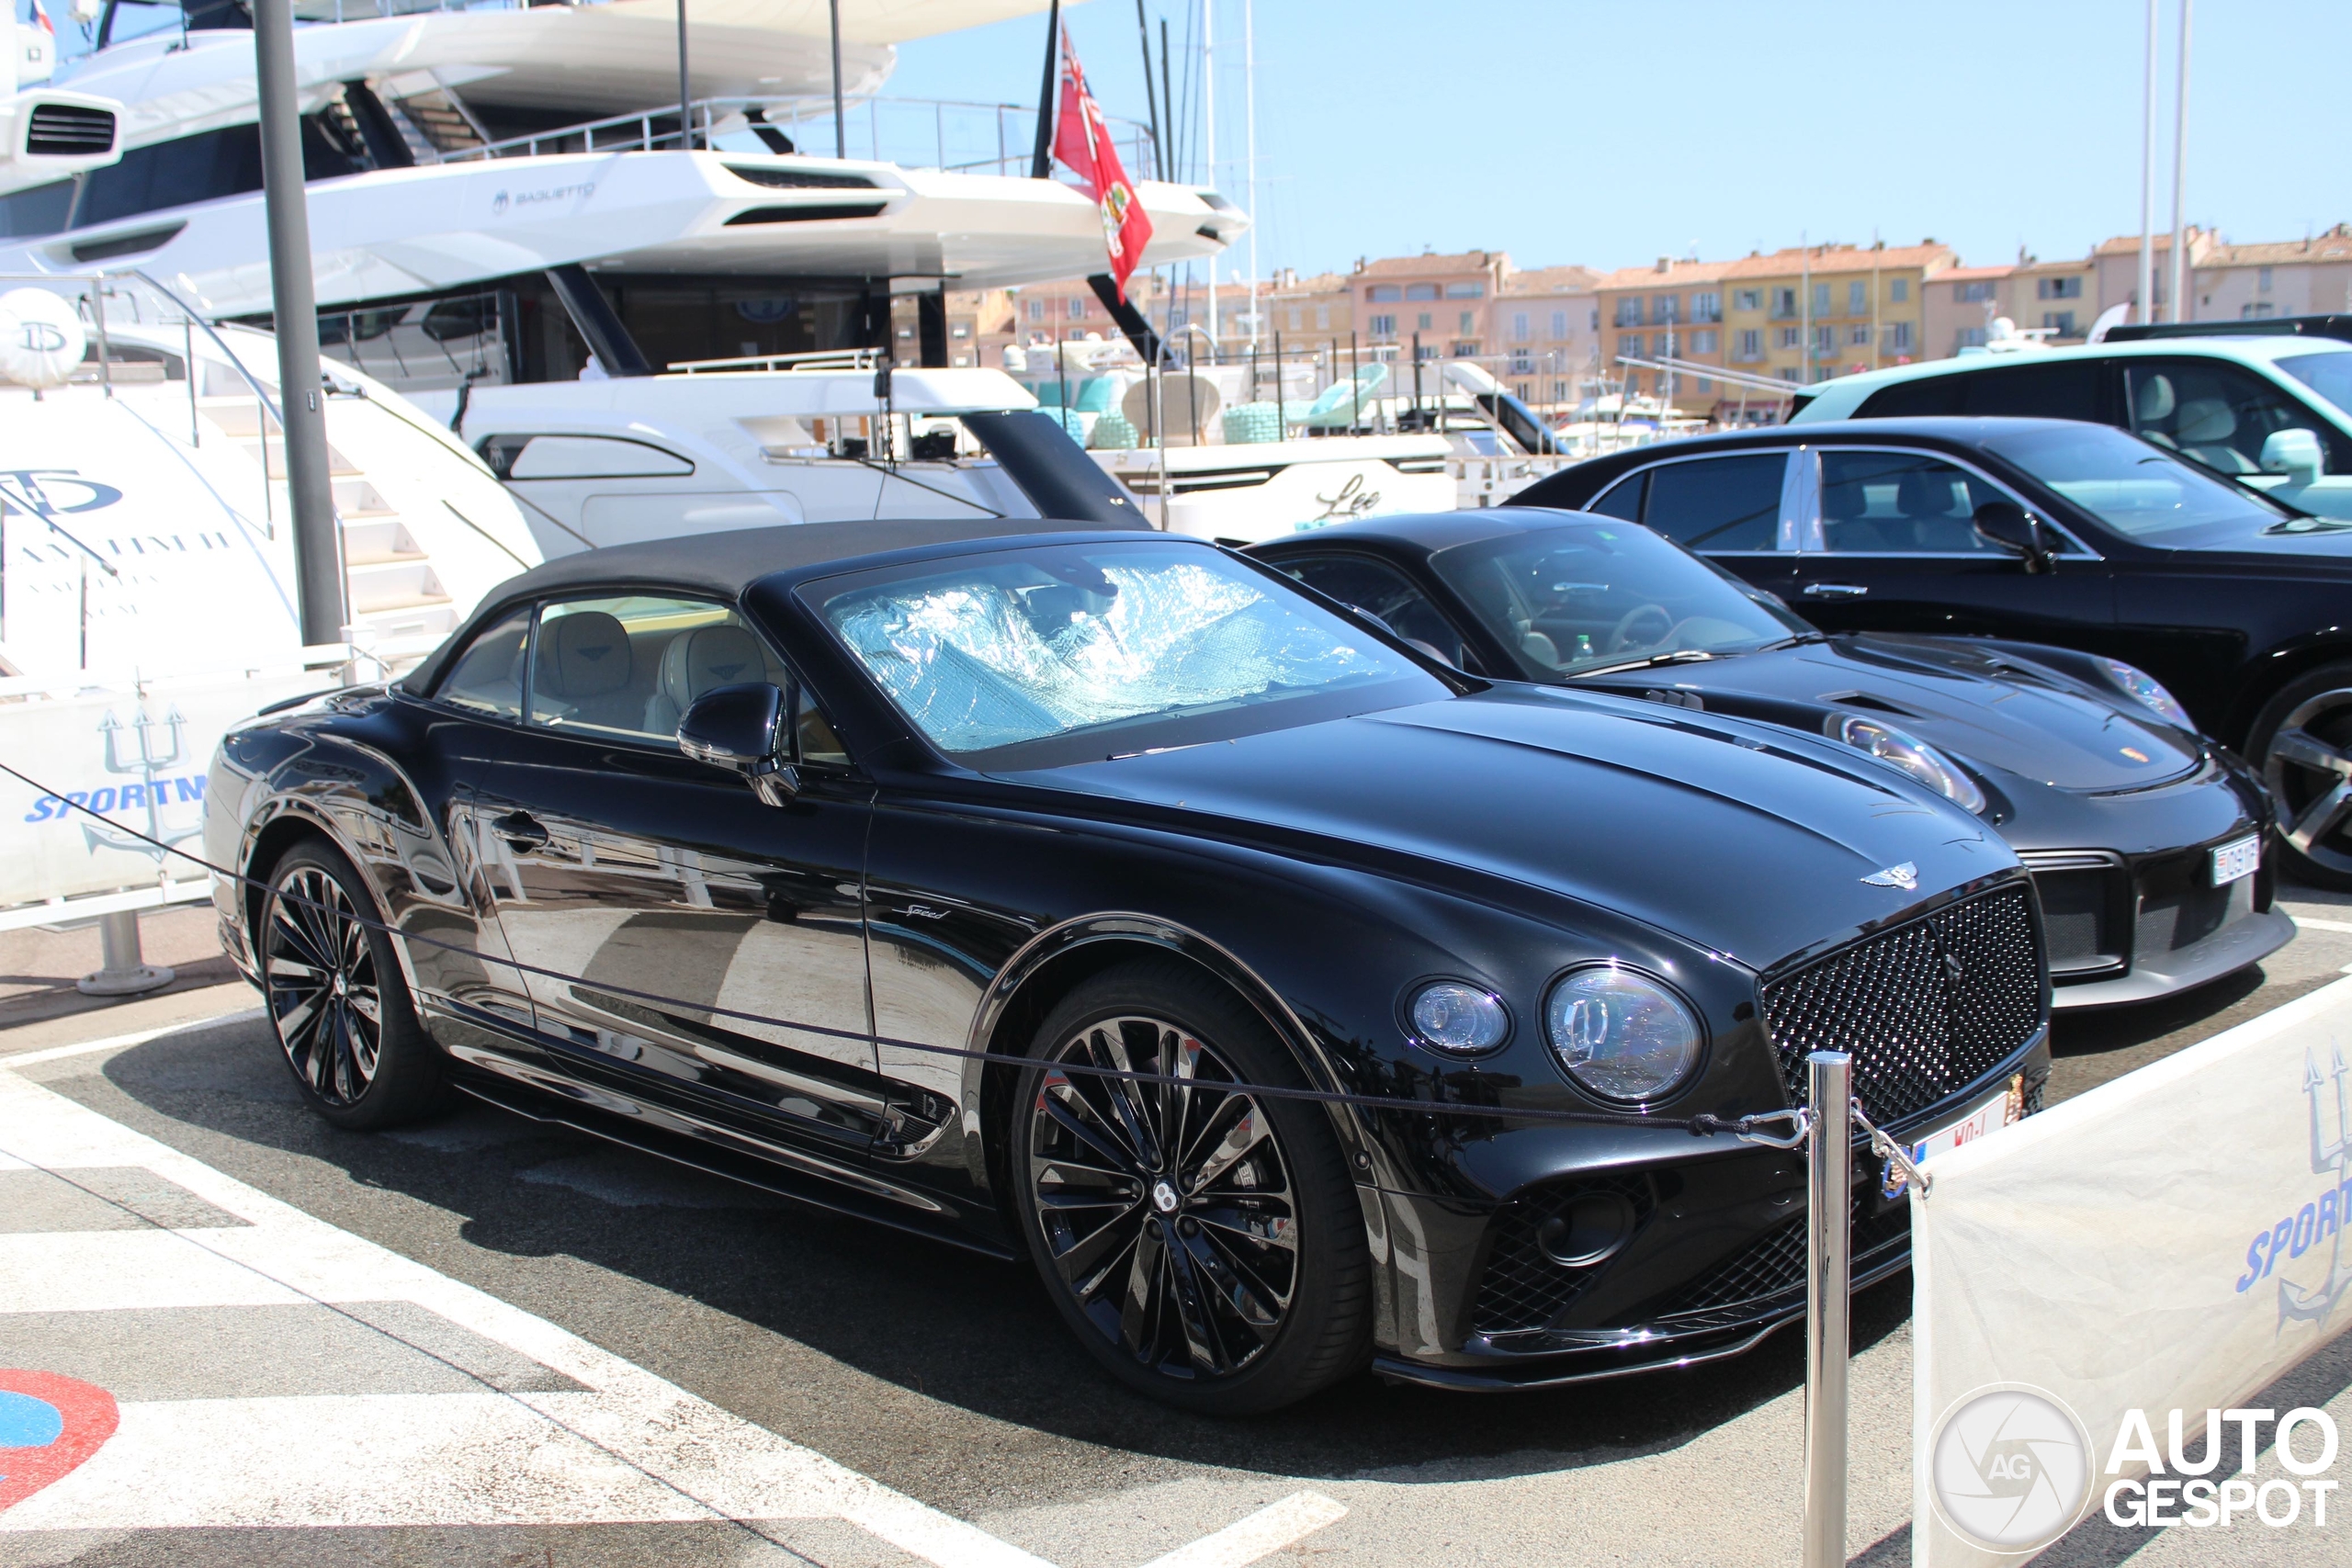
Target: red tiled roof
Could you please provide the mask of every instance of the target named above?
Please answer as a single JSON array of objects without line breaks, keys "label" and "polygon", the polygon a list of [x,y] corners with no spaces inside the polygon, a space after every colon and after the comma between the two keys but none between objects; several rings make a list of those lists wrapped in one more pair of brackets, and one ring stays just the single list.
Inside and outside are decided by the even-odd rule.
[{"label": "red tiled roof", "polygon": [[1504,254],[1480,250],[1457,254],[1379,258],[1369,262],[1353,276],[1389,276],[1484,272],[1495,262],[1501,261],[1508,267],[1508,257]]}]

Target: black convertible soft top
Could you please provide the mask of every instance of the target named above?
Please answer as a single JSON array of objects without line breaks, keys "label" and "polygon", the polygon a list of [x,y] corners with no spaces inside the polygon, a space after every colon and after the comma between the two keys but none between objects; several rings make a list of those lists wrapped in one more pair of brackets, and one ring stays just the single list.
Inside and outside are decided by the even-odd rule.
[{"label": "black convertible soft top", "polygon": [[[562,589],[653,582],[734,600],[752,582],[770,574],[931,546],[1068,533],[1124,532],[1115,523],[1041,518],[854,520],[720,531],[604,547],[560,557],[501,582],[480,601],[484,610]],[[400,682],[407,691],[428,692],[449,657],[481,622],[479,611]],[[1138,518],[1132,526],[1136,532],[1154,532]]]}]

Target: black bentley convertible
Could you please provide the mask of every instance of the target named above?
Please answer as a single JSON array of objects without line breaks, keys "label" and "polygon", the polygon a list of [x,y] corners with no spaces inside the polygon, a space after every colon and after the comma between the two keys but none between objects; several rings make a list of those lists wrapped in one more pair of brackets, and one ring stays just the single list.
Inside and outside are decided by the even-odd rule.
[{"label": "black bentley convertible", "polygon": [[1425,515],[1375,517],[1252,545],[1248,551],[1341,603],[1369,613],[1454,665],[1496,677],[1609,691],[1664,704],[1791,727],[1842,741],[1917,779],[1996,829],[2030,865],[2041,899],[2057,1007],[2099,1007],[2147,1000],[2206,984],[2259,961],[2292,937],[2293,922],[2273,905],[2270,871],[2261,852],[2271,812],[2259,779],[2236,757],[2199,735],[2169,694],[2136,669],[2076,650],[1988,639],[1879,634],[1826,635],[1781,604],[1646,528],[1593,514],[1511,506]]},{"label": "black bentley convertible", "polygon": [[[254,880],[216,893],[226,949],[258,985],[303,1095],[337,1124],[377,1128],[427,1112],[456,1089],[885,1224],[1033,1262],[1072,1330],[1118,1378],[1193,1408],[1242,1412],[1290,1402],[1362,1366],[1441,1386],[1530,1386],[1735,1354],[1802,1311],[1804,1177],[1796,1154],[1690,1130],[1685,1117],[1768,1112],[1796,1102],[1809,1048],[1851,1049],[1862,1104],[1907,1141],[2032,1109],[2047,1072],[2047,989],[2036,900],[2018,860],[1975,818],[1851,750],[1777,728],[1610,695],[1489,685],[1341,613],[1265,566],[1180,536],[1001,521],[839,524],[736,532],[571,556],[512,580],[409,678],[283,706],[225,738],[207,791],[209,856]],[[1904,1262],[1905,1212],[1871,1169],[1853,1194],[1860,1280]],[[1283,1097],[1280,1088],[1373,1097],[1370,1107]]]}]

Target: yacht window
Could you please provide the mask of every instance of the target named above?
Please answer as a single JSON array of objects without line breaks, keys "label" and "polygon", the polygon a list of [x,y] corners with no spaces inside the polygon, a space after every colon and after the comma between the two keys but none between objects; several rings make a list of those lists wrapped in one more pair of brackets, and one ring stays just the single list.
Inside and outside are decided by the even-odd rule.
[{"label": "yacht window", "polygon": [[245,123],[128,150],[116,164],[88,171],[72,222],[77,228],[134,216],[162,209],[259,191],[263,186],[258,126]]},{"label": "yacht window", "polygon": [[594,435],[492,435],[482,445],[483,460],[503,479],[517,480],[571,479],[603,479],[686,476],[695,471],[693,462],[653,445],[640,441]]},{"label": "yacht window", "polygon": [[167,4],[151,0],[111,0],[101,22],[98,43],[101,49],[161,31],[179,32],[183,25],[183,11],[176,0]]},{"label": "yacht window", "polygon": [[67,226],[74,188],[74,181],[64,180],[0,196],[0,238],[25,238],[44,236],[62,232]]}]

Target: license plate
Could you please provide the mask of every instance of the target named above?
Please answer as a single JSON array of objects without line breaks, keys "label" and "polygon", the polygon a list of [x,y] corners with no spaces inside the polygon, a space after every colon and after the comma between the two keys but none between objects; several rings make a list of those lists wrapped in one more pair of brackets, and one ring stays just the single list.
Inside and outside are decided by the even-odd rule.
[{"label": "license plate", "polygon": [[[1905,1153],[1915,1166],[1921,1166],[1939,1154],[1975,1141],[1996,1130],[2019,1121],[2024,1113],[2024,1077],[2015,1074],[2002,1089],[1954,1121],[1932,1130],[1905,1146]],[[1882,1193],[1888,1199],[1899,1198],[1907,1189],[1907,1178],[1891,1159],[1885,1163],[1882,1179]]]},{"label": "license plate", "polygon": [[2252,874],[2258,869],[2260,855],[2260,840],[2258,837],[2249,837],[2243,840],[2215,848],[2211,852],[2211,882],[2214,886],[2223,886]]}]

